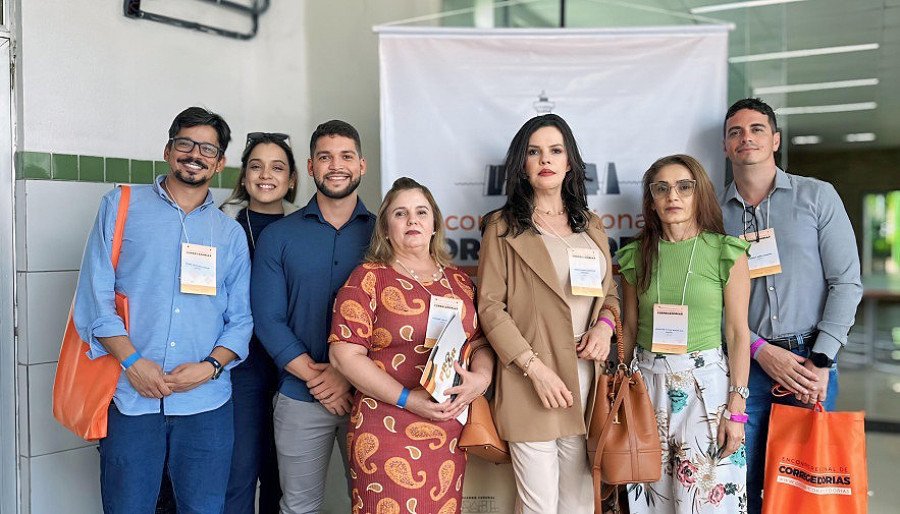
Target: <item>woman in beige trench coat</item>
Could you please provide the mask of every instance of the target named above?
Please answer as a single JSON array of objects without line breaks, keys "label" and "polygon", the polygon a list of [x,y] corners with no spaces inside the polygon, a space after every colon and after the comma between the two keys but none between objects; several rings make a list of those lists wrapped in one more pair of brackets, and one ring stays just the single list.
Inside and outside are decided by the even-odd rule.
[{"label": "woman in beige trench coat", "polygon": [[[589,514],[593,511],[593,492],[586,452],[586,418],[590,413],[597,374],[608,356],[614,324],[611,307],[617,310],[619,302],[613,277],[607,236],[599,220],[587,207],[584,166],[569,125],[556,114],[535,117],[524,124],[512,140],[506,159],[507,204],[485,216],[479,267],[478,310],[480,325],[499,358],[494,401],[495,419],[501,437],[509,441],[517,489],[516,513]],[[572,268],[588,279],[589,286],[573,289],[570,274]]]}]

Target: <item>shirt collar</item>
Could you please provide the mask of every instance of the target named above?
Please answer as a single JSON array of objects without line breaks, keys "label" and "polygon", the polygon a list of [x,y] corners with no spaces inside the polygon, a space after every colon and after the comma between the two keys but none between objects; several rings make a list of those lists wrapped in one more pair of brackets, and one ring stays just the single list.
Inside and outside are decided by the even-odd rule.
[{"label": "shirt collar", "polygon": [[[792,189],[792,184],[790,178],[787,173],[780,168],[776,167],[775,185],[773,191],[779,189]],[[742,198],[737,190],[735,181],[732,180],[725,192],[725,197],[726,203],[735,200],[742,203]]]},{"label": "shirt collar", "polygon": [[[166,190],[162,187],[162,183],[168,175],[162,175],[155,178],[154,182],[152,185],[153,190],[165,201],[173,207],[180,209],[180,207],[169,195]],[[214,203],[214,200],[210,191],[207,191],[207,195],[203,203],[197,208],[201,210]]]},{"label": "shirt collar", "polygon": [[[323,216],[317,201],[317,196],[315,193],[302,211],[302,216],[305,218],[315,217],[322,223],[328,223]],[[368,218],[373,218],[376,216],[367,210],[361,199],[357,197],[357,202],[350,218],[351,220],[359,217]]]}]

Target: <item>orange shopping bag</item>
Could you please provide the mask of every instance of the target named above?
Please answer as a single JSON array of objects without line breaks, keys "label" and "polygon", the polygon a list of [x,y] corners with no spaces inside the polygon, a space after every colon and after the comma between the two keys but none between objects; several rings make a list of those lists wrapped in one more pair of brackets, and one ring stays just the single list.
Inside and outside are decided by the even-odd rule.
[{"label": "orange shopping bag", "polygon": [[762,514],[866,514],[868,494],[866,448],[864,428],[864,412],[826,412],[818,402],[813,409],[777,404],[772,406],[767,443]]},{"label": "orange shopping bag", "polygon": [[[74,299],[61,345],[60,355],[53,388],[53,413],[58,422],[81,438],[88,440],[97,440],[107,436],[107,414],[121,371],[121,366],[118,360],[110,354],[92,360],[88,358],[89,344],[81,340],[73,322]],[[113,269],[117,266],[123,236],[130,196],[130,186],[121,186],[122,191],[118,208],[111,255]],[[127,332],[129,326],[127,297],[116,292],[115,299],[116,312],[122,317]]]}]

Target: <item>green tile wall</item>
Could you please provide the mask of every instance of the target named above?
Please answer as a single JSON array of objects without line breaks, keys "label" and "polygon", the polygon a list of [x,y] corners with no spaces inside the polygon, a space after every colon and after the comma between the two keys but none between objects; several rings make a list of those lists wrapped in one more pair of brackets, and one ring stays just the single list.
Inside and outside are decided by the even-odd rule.
[{"label": "green tile wall", "polygon": [[[70,181],[149,184],[157,176],[166,174],[170,171],[166,161],[138,160],[123,158],[41,152],[22,151],[16,153],[15,162],[17,179],[62,180]],[[211,187],[233,188],[240,174],[240,169],[235,167],[225,167],[222,172],[216,175],[211,183]]]}]

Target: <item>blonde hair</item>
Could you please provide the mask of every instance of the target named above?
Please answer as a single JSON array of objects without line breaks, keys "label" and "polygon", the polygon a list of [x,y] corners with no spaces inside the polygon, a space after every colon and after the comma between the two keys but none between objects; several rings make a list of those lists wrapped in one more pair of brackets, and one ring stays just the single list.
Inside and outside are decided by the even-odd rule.
[{"label": "blonde hair", "polygon": [[433,234],[429,246],[429,252],[432,258],[441,266],[451,265],[452,261],[445,244],[445,234],[442,214],[430,190],[413,179],[406,177],[401,177],[394,181],[391,188],[386,194],[377,214],[377,219],[369,247],[364,260],[373,263],[378,263],[390,266],[394,260],[394,250],[388,238],[388,209],[401,192],[411,190],[419,190],[426,198],[432,211],[434,220]]}]

